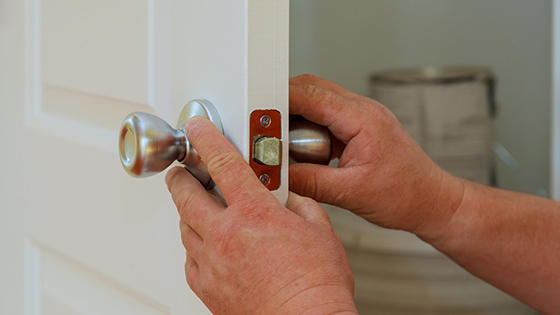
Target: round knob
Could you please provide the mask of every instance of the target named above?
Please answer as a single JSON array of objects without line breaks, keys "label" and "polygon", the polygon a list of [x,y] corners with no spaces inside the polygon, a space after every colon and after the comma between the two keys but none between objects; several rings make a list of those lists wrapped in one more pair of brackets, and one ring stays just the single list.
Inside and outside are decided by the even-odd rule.
[{"label": "round knob", "polygon": [[152,114],[141,112],[135,112],[128,115],[122,124],[119,137],[119,150],[121,162],[127,173],[134,177],[147,177],[163,171],[176,160],[185,165],[186,169],[208,189],[212,188],[214,184],[208,172],[199,155],[189,142],[183,130],[186,123],[191,117],[200,116],[208,118],[223,132],[222,125],[217,111],[208,100],[193,100],[185,105],[180,115],[177,129],[173,128],[162,119]]},{"label": "round knob", "polygon": [[172,128],[170,125],[160,118],[152,114],[141,112],[135,112],[128,115],[122,124],[119,139],[119,151],[122,164],[127,173],[134,177],[147,177],[158,173],[164,170],[176,160],[180,160],[184,158],[186,153],[186,137],[183,131]]},{"label": "round knob", "polygon": [[325,127],[316,124],[306,120],[297,120],[290,123],[289,140],[289,153],[291,158],[297,162],[302,163],[310,163],[328,165],[331,159],[332,149],[331,138],[330,131]]}]

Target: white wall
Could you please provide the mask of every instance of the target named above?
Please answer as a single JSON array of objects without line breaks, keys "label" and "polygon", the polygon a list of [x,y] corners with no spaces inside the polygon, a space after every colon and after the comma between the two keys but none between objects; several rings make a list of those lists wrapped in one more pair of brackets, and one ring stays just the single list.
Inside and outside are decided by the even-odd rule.
[{"label": "white wall", "polygon": [[387,69],[428,65],[480,65],[492,67],[498,78],[497,98],[501,108],[497,127],[499,140],[533,176],[539,185],[549,189],[550,125],[551,29],[551,0],[332,0],[291,0],[290,71],[292,76],[304,73],[311,73],[330,79],[359,94],[367,95],[368,77],[371,72]]}]

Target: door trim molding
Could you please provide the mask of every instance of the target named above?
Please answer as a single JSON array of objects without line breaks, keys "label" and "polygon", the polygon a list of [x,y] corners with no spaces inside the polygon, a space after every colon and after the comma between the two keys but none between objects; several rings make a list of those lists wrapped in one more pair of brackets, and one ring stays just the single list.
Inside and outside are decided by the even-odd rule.
[{"label": "door trim molding", "polygon": [[551,49],[552,61],[551,94],[551,158],[550,162],[551,168],[551,173],[550,194],[553,199],[560,200],[560,0],[552,0],[552,28]]}]

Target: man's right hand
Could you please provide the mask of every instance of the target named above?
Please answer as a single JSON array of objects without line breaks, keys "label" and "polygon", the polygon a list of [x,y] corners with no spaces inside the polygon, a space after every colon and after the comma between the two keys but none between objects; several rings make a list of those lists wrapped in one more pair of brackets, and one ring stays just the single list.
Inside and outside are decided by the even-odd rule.
[{"label": "man's right hand", "polygon": [[560,203],[547,199],[488,187],[454,177],[440,169],[421,149],[405,131],[394,116],[378,102],[352,93],[329,81],[308,75],[290,79],[290,112],[327,127],[340,140],[334,151],[340,159],[339,168],[307,164],[290,165],[290,189],[315,200],[348,209],[370,221],[385,227],[410,231],[429,243],[474,275],[488,282],[544,314],[557,314],[560,307],[560,228]]},{"label": "man's right hand", "polygon": [[433,232],[443,230],[460,204],[463,196],[463,186],[460,180],[445,172],[432,161],[406,132],[392,113],[385,107],[376,101],[353,93],[329,81],[310,75],[304,75],[290,79],[290,114],[302,116],[308,120],[327,127],[337,139],[334,146],[334,154],[340,159],[338,168],[311,164],[295,164],[290,166],[290,190],[318,201],[347,209],[373,223],[389,228],[407,230],[429,239],[439,237]]}]

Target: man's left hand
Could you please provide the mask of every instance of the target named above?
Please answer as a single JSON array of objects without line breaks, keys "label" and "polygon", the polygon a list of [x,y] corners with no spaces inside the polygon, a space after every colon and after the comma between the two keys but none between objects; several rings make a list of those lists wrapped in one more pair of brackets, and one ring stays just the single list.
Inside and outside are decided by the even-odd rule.
[{"label": "man's left hand", "polygon": [[194,292],[214,314],[357,314],[353,301],[354,281],[346,255],[340,240],[332,228],[327,214],[315,201],[291,193],[286,208],[263,186],[245,160],[209,120],[195,116],[187,122],[186,131],[188,138],[205,163],[211,176],[223,195],[227,206],[206,191],[194,177],[182,167],[176,167],[167,172],[166,181],[181,219],[180,224],[183,244],[187,251],[185,270],[187,282]]}]

